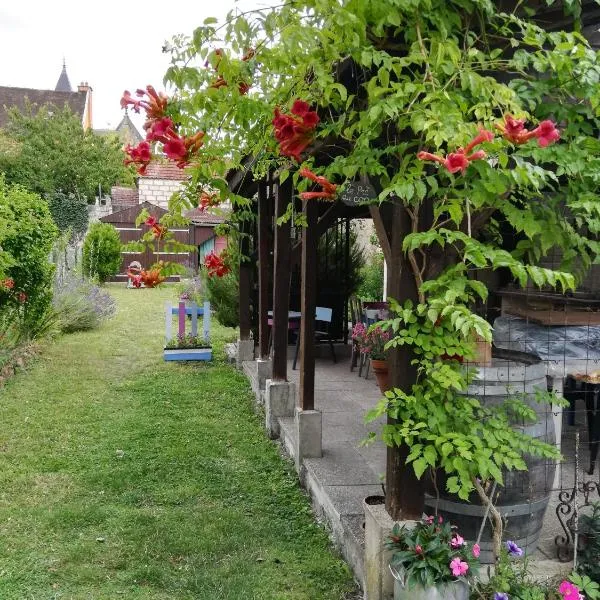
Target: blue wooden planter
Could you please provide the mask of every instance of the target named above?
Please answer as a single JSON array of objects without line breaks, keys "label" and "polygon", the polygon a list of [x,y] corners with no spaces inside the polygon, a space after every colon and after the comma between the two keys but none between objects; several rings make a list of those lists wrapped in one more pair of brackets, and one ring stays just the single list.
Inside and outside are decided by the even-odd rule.
[{"label": "blue wooden planter", "polygon": [[[202,317],[203,331],[203,342],[209,347],[210,321],[210,305],[207,301],[202,308],[192,302],[187,304],[181,300],[175,307],[170,303],[166,303],[165,310],[165,337],[167,345],[174,337],[172,327],[173,316],[177,316],[178,330],[177,335],[183,338],[186,334],[187,316],[191,316],[191,330],[190,335],[195,337],[198,336],[198,316]],[[212,360],[212,350],[210,347],[198,348],[169,348],[165,347],[163,351],[164,360],[169,361],[208,361]],[[194,344],[199,342],[194,340]]]},{"label": "blue wooden planter", "polygon": [[164,360],[169,361],[208,361],[212,360],[212,348],[187,349],[183,348],[180,349],[174,348],[169,349],[164,349],[163,354]]}]

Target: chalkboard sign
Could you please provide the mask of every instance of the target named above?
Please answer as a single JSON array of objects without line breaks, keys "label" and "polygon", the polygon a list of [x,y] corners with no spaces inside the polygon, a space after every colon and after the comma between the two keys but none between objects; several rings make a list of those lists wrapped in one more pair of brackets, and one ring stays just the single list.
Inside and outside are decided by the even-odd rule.
[{"label": "chalkboard sign", "polygon": [[355,206],[373,201],[377,198],[377,193],[371,184],[367,181],[355,181],[347,184],[340,197],[341,201],[348,206]]}]

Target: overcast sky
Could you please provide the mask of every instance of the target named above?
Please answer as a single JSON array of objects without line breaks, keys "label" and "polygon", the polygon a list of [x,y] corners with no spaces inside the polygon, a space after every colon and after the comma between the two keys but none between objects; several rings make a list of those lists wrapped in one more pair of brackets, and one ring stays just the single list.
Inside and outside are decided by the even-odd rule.
[{"label": "overcast sky", "polygon": [[62,68],[63,56],[66,62],[68,75],[73,89],[82,81],[87,81],[93,89],[93,128],[115,128],[123,116],[118,103],[124,89],[134,90],[150,83],[162,89],[162,79],[168,66],[168,56],[161,53],[163,42],[180,33],[189,34],[209,15],[222,19],[233,6],[245,9],[268,5],[264,0],[193,0],[133,2],[129,0],[102,0],[98,2],[87,2],[79,0],[0,0],[0,86],[54,89]]}]

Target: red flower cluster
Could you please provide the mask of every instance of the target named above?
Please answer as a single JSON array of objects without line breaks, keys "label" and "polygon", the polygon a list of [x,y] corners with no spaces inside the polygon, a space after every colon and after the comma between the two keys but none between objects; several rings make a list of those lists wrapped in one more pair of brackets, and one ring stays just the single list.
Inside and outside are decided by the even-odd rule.
[{"label": "red flower cluster", "polygon": [[[147,85],[145,91],[141,89],[136,90],[135,94],[138,99],[134,98],[128,90],[125,90],[120,102],[121,108],[126,108],[131,104],[134,112],[139,113],[141,108],[145,110],[147,119],[144,125],[144,129],[150,128],[154,121],[162,119],[165,116],[168,103],[168,98],[164,92],[157,92],[153,86]],[[147,95],[147,99],[141,99]]]},{"label": "red flower cluster", "polygon": [[550,120],[545,120],[539,123],[538,127],[532,130],[525,129],[525,119],[515,119],[512,115],[508,114],[504,116],[504,122],[496,124],[496,128],[500,131],[505,139],[515,144],[522,144],[533,138],[537,138],[540,147],[545,147],[560,139],[560,134],[554,122]]},{"label": "red flower cluster", "polygon": [[217,255],[214,251],[205,256],[204,265],[207,269],[209,277],[217,276],[218,277],[222,277],[230,272],[230,268],[225,263],[221,256]]},{"label": "red flower cluster", "polygon": [[322,191],[318,192],[306,192],[300,193],[300,198],[303,200],[307,200],[319,198],[329,200],[335,200],[337,185],[331,183],[326,178],[315,174],[307,168],[303,168],[298,172],[301,176],[311,180],[321,186]]},{"label": "red flower cluster", "polygon": [[[217,77],[209,87],[212,89],[217,89],[228,86],[228,82],[218,73],[218,68],[224,53],[223,49],[218,49],[214,51],[217,58],[214,67],[215,72],[217,72]],[[251,89],[251,84],[243,81],[238,84],[238,90],[241,95],[245,95]],[[243,56],[241,59],[245,63],[255,56],[255,49],[249,49]],[[209,63],[207,60],[205,67],[209,67]]]},{"label": "red flower cluster", "polygon": [[7,278],[0,281],[0,291],[4,291],[14,298],[16,298],[19,303],[23,304],[27,301],[28,297],[26,293],[22,291],[14,291],[15,283],[12,278]]},{"label": "red flower cluster", "polygon": [[145,224],[152,229],[153,236],[157,239],[163,239],[168,230],[166,226],[160,225],[155,217],[150,216],[146,219]]},{"label": "red flower cluster", "polygon": [[129,144],[124,148],[125,153],[130,156],[124,160],[124,165],[133,164],[139,165],[136,171],[141,175],[145,174],[148,165],[151,161],[152,157],[150,145],[147,141],[142,141],[135,148]]},{"label": "red flower cluster", "polygon": [[282,114],[277,107],[274,112],[275,116],[272,122],[275,129],[275,136],[280,146],[280,154],[293,158],[298,162],[301,162],[300,154],[312,143],[314,136],[314,130],[319,122],[319,118],[316,111],[312,111],[307,103],[301,100],[296,100],[291,109],[291,115]]},{"label": "red flower cluster", "polygon": [[485,158],[486,154],[483,150],[479,150],[470,154],[473,149],[479,144],[492,141],[494,137],[493,133],[484,129],[480,129],[479,134],[464,148],[458,148],[456,152],[449,153],[445,158],[431,153],[422,151],[417,154],[418,160],[429,160],[441,163],[450,173],[455,173],[459,172],[464,173],[472,161]]},{"label": "red flower cluster", "polygon": [[143,284],[146,288],[153,288],[165,281],[165,277],[162,274],[162,269],[164,265],[163,261],[159,261],[156,265],[148,270],[133,268],[128,269],[127,274],[132,284],[136,288],[141,288]]},{"label": "red flower cluster", "polygon": [[138,89],[135,94],[140,98],[147,96],[146,100],[135,99],[129,91],[125,91],[121,101],[122,109],[132,104],[134,112],[139,112],[143,108],[146,112],[146,119],[144,126],[146,133],[146,140],[141,142],[135,148],[128,144],[124,149],[130,158],[125,159],[125,164],[138,164],[138,174],[144,174],[152,158],[150,142],[159,142],[163,144],[163,151],[168,158],[176,163],[179,168],[183,168],[189,164],[193,155],[197,153],[203,144],[204,132],[199,132],[192,136],[180,136],[177,132],[173,120],[166,115],[168,103],[168,98],[163,92],[157,93],[153,87],[148,84],[146,91]]},{"label": "red flower cluster", "polygon": [[218,206],[220,204],[220,200],[217,194],[210,194],[203,192],[200,199],[199,204],[199,208],[202,212],[206,211],[210,207]]}]

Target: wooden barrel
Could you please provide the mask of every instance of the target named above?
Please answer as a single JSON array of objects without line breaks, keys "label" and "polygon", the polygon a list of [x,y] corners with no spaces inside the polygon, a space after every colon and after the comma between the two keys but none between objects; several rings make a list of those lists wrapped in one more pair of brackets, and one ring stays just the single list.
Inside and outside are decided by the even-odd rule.
[{"label": "wooden barrel", "polygon": [[[513,427],[526,434],[550,444],[555,444],[555,431],[551,407],[545,403],[539,404],[535,399],[536,390],[547,391],[546,368],[536,357],[522,353],[504,352],[493,358],[491,367],[478,367],[478,373],[466,392],[470,396],[475,397],[485,406],[498,405],[509,397],[517,395],[537,413],[536,423],[513,422]],[[526,455],[527,471],[503,471],[504,486],[497,485],[494,503],[505,521],[503,540],[514,540],[526,553],[535,551],[553,484],[556,465],[552,460]],[[472,494],[467,503],[446,492],[444,477],[438,474],[438,485],[440,496],[438,501],[432,494],[426,497],[427,512],[434,513],[437,504],[438,513],[458,527],[458,532],[467,540],[473,543],[478,535],[485,511],[476,493]],[[481,540],[481,560],[484,564],[493,562],[491,537],[492,529],[488,519]],[[507,359],[512,355],[518,356],[518,360]]]}]

